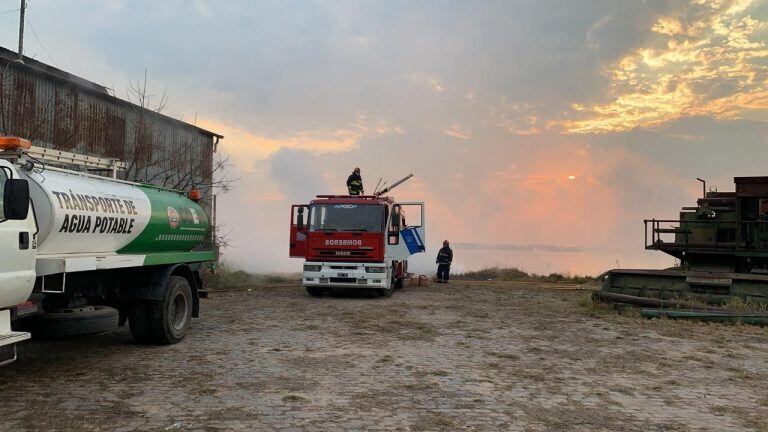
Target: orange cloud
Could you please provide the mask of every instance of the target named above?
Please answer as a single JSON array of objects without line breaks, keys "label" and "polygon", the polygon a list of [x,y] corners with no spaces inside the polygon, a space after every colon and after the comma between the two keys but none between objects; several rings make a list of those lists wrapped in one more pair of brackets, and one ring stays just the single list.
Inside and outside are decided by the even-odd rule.
[{"label": "orange cloud", "polygon": [[537,111],[534,107],[526,103],[509,102],[506,97],[502,97],[500,106],[490,106],[490,117],[497,126],[515,135],[524,136],[534,135],[542,132]]},{"label": "orange cloud", "polygon": [[402,129],[391,125],[381,118],[361,116],[344,127],[330,130],[314,130],[293,132],[280,137],[270,137],[254,133],[232,124],[212,119],[198,119],[197,123],[199,127],[217,132],[225,136],[220,146],[219,150],[229,155],[240,171],[251,172],[255,171],[256,162],[266,159],[273,154],[283,148],[304,150],[316,153],[329,153],[347,151],[358,147],[360,140],[368,138],[376,138],[384,135],[404,133]]},{"label": "orange cloud", "polygon": [[572,119],[557,122],[568,134],[621,132],[641,127],[652,127],[687,116],[708,116],[723,120],[746,118],[765,120],[765,112],[768,108],[768,69],[764,66],[768,58],[768,43],[765,39],[766,24],[753,18],[749,13],[757,2],[753,0],[691,0],[688,7],[673,15],[660,17],[652,27],[652,34],[646,45],[625,56],[607,68],[606,74],[610,79],[609,102],[586,106],[577,104],[572,106]]},{"label": "orange cloud", "polygon": [[458,139],[467,140],[471,138],[472,136],[471,132],[459,124],[454,124],[444,131],[445,134]]}]

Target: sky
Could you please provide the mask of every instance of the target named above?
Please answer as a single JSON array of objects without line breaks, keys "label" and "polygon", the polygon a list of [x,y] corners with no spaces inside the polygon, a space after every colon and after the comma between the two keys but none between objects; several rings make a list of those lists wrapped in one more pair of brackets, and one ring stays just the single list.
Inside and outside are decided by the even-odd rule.
[{"label": "sky", "polygon": [[[437,248],[445,238],[453,242],[456,270],[512,265],[537,273],[597,274],[610,268],[659,268],[675,264],[671,256],[644,250],[643,219],[676,217],[681,206],[693,205],[702,192],[696,176],[722,191],[733,190],[733,176],[768,175],[768,0],[755,0],[263,1],[29,0],[26,54],[111,88],[123,98],[129,82],[149,73],[151,90],[169,95],[167,114],[225,135],[218,149],[233,162],[226,174],[237,181],[233,190],[219,197],[218,221],[230,235],[224,258],[231,265],[253,271],[300,272],[301,260],[287,258],[290,203],[304,203],[317,194],[344,193],[346,176],[358,165],[369,191],[380,178],[391,181],[413,172],[416,177],[391,193],[399,200],[426,201],[428,253],[412,257],[411,268],[431,272]],[[0,0],[0,46],[17,47],[18,0]]]}]

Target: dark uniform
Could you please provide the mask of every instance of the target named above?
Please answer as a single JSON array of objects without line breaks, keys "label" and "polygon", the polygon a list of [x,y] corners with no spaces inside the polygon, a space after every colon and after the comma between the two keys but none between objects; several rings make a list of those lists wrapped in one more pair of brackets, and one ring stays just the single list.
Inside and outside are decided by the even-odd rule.
[{"label": "dark uniform", "polygon": [[436,261],[438,265],[437,274],[437,282],[442,282],[447,283],[449,279],[450,266],[452,262],[453,257],[453,253],[447,241],[443,243],[443,247],[439,250]]},{"label": "dark uniform", "polygon": [[364,194],[362,179],[360,175],[359,169],[355,169],[355,170],[348,178],[346,183],[347,185],[349,195],[360,195]]}]

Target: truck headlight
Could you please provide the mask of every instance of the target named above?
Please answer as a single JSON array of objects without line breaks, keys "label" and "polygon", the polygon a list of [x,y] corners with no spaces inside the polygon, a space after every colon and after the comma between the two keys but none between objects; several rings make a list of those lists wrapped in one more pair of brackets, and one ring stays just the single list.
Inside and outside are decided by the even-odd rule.
[{"label": "truck headlight", "polygon": [[366,274],[367,273],[385,273],[386,269],[385,267],[365,267]]},{"label": "truck headlight", "polygon": [[304,266],[304,271],[307,272],[318,272],[322,270],[322,265],[306,264]]}]

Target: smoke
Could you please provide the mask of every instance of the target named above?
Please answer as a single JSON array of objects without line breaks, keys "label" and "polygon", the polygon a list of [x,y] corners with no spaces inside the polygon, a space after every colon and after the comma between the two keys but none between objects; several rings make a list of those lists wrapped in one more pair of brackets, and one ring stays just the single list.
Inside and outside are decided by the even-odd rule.
[{"label": "smoke", "polygon": [[322,167],[318,166],[318,160],[311,152],[284,148],[275,153],[272,157],[269,169],[269,175],[283,195],[290,200],[299,203],[309,202],[314,196],[313,192],[330,190],[325,179],[322,174]]},{"label": "smoke", "polygon": [[513,251],[518,251],[533,252],[537,251],[548,252],[583,252],[584,248],[577,247],[563,246],[544,244],[498,244],[476,243],[454,243],[453,247],[457,249],[482,250]]}]

